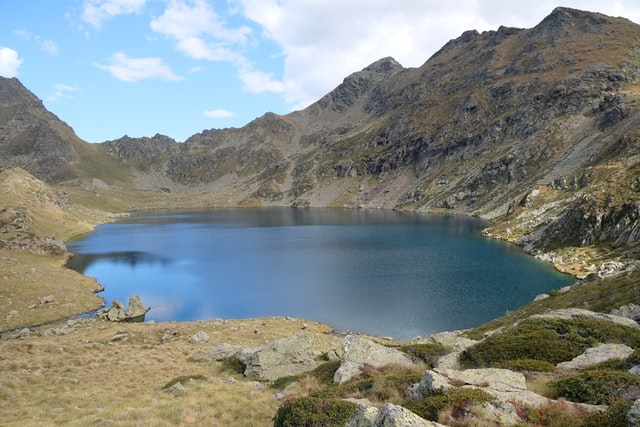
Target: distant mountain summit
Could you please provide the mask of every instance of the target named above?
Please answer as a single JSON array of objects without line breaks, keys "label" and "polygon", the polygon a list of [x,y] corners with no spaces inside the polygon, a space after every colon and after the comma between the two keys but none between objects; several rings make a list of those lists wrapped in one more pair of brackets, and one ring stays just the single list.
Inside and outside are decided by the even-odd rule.
[{"label": "distant mountain summit", "polygon": [[179,143],[161,134],[148,138],[123,138],[91,146],[78,140],[71,129],[45,110],[40,102],[14,79],[0,79],[0,163],[21,166],[48,182],[93,178],[114,183],[126,175],[139,190],[202,200],[204,204],[362,207],[469,213],[493,219],[503,226],[494,230],[496,236],[517,241],[533,251],[561,246],[555,224],[572,228],[579,236],[574,242],[610,241],[613,237],[605,232],[621,221],[633,228],[632,214],[640,185],[640,120],[638,83],[640,74],[640,26],[628,20],[567,8],[558,8],[532,29],[500,27],[497,31],[468,31],[446,44],[420,67],[407,69],[391,58],[382,59],[345,78],[339,86],[305,109],[281,116],[269,112],[241,128],[204,130]]}]

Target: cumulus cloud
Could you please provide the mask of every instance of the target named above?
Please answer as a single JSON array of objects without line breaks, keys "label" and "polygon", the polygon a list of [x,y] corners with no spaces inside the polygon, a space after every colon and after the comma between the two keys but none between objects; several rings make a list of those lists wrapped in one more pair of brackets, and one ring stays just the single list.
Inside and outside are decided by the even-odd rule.
[{"label": "cumulus cloud", "polygon": [[125,14],[137,14],[141,13],[144,7],[146,0],[86,0],[83,4],[83,11],[81,17],[84,21],[89,23],[96,28],[100,28],[103,22],[110,19],[115,16]]},{"label": "cumulus cloud", "polygon": [[227,25],[225,21],[206,0],[195,0],[191,2],[180,0],[172,0],[162,15],[152,20],[150,25],[152,30],[166,36],[175,41],[177,49],[189,57],[197,59],[233,61],[239,59],[240,55],[235,51],[234,47],[245,44],[251,31],[248,27],[244,26],[233,28]]},{"label": "cumulus cloud", "polygon": [[203,115],[210,118],[215,119],[219,119],[235,117],[237,115],[236,114],[230,111],[223,109],[217,109],[213,110],[208,110],[203,112]]},{"label": "cumulus cloud", "polygon": [[18,69],[24,61],[18,57],[18,52],[8,47],[0,46],[0,76],[10,78],[18,76]]},{"label": "cumulus cloud", "polygon": [[139,58],[130,58],[123,53],[119,52],[112,55],[111,60],[109,65],[93,64],[97,67],[108,71],[117,79],[127,82],[134,82],[147,79],[158,79],[168,81],[175,81],[182,80],[182,77],[174,74],[170,67],[160,58],[153,57]]},{"label": "cumulus cloud", "polygon": [[245,90],[252,93],[274,92],[279,93],[284,91],[284,84],[276,79],[272,74],[256,69],[245,55],[244,51],[249,43],[249,38],[252,33],[250,28],[245,25],[234,27],[228,24],[223,16],[215,11],[211,3],[204,0],[172,0],[161,16],[154,18],[150,25],[154,32],[165,35],[175,43],[176,49],[185,55],[196,60],[223,61],[232,63],[236,68]]},{"label": "cumulus cloud", "polygon": [[55,101],[63,97],[70,97],[70,94],[79,90],[79,87],[76,85],[72,86],[60,83],[53,84],[54,93],[46,98],[50,101]]}]

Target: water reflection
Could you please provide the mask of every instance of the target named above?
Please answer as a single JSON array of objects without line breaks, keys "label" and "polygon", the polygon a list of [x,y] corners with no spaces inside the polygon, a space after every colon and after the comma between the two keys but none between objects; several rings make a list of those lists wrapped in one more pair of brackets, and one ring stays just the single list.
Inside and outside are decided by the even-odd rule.
[{"label": "water reflection", "polygon": [[149,253],[137,251],[123,251],[122,252],[90,253],[72,257],[67,264],[68,267],[76,271],[83,273],[92,265],[99,262],[104,261],[114,264],[123,264],[133,269],[144,264],[159,264],[166,266],[171,262],[168,258],[162,257]]}]

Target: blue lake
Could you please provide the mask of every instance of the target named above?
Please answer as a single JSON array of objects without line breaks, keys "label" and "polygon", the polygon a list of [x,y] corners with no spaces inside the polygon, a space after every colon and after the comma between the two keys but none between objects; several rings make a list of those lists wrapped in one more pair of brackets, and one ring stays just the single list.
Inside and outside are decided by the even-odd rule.
[{"label": "blue lake", "polygon": [[483,238],[479,233],[486,223],[469,217],[426,215],[390,211],[362,210],[265,208],[261,209],[230,209],[191,213],[176,213],[133,216],[117,223],[99,226],[94,232],[67,245],[74,256],[68,266],[96,279],[105,286],[104,297],[108,305],[116,298],[126,303],[130,295],[137,294],[151,310],[146,317],[157,321],[184,321],[220,318],[241,318],[292,316],[325,323],[337,329],[392,337],[403,340],[440,331],[473,327],[497,317],[530,301],[537,295],[572,283],[573,279],[534,259],[512,245]]}]

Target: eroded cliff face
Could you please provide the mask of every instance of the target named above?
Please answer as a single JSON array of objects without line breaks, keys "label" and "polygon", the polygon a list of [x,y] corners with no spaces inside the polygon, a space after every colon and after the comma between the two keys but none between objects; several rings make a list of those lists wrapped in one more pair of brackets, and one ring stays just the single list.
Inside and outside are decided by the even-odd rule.
[{"label": "eroded cliff face", "polygon": [[[106,156],[135,174],[135,185],[142,190],[192,198],[239,205],[363,207],[452,212],[479,215],[497,222],[488,235],[514,241],[533,251],[549,252],[568,247],[597,246],[611,256],[629,256],[636,243],[636,216],[640,173],[640,121],[638,79],[640,71],[640,27],[625,19],[559,7],[532,29],[505,28],[481,33],[470,31],[451,41],[419,68],[406,69],[391,58],[384,58],[351,75],[334,90],[306,109],[282,116],[268,113],[241,128],[203,131],[180,143],[159,134],[151,138],[122,138],[92,147],[94,160],[103,166],[96,177],[108,170]],[[3,106],[4,163],[14,164],[20,158],[12,147],[19,147],[34,158],[47,150],[36,149],[18,137],[11,110]],[[48,182],[59,180],[69,172],[45,173],[41,166],[33,171]],[[85,164],[84,157],[69,150],[62,165]],[[35,100],[23,96],[21,104],[32,105]],[[125,173],[111,173],[112,181]]]}]

